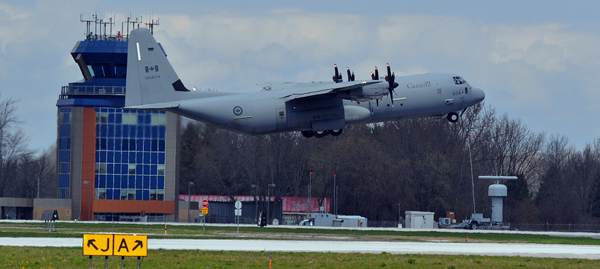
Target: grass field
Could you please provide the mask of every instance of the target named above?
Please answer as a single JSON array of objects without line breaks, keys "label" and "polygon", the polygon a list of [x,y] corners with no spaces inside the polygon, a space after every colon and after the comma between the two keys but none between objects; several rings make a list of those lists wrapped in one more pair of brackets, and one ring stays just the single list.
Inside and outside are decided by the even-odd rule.
[{"label": "grass field", "polygon": [[[575,259],[529,258],[527,257],[502,257],[446,255],[394,255],[386,253],[377,254],[331,253],[292,253],[288,252],[280,253],[274,252],[272,257],[272,268],[441,268],[446,269],[473,268],[600,268],[600,261]],[[269,268],[270,253],[266,252],[189,251],[150,250],[147,257],[143,258],[140,268]],[[82,256],[81,248],[44,248],[22,247],[8,247],[0,246],[0,267],[5,268],[88,268],[89,260],[88,256]],[[121,268],[121,257],[108,257],[109,268]],[[93,257],[93,268],[104,268],[105,257]],[[125,268],[136,268],[137,258],[127,257],[125,261]]]}]

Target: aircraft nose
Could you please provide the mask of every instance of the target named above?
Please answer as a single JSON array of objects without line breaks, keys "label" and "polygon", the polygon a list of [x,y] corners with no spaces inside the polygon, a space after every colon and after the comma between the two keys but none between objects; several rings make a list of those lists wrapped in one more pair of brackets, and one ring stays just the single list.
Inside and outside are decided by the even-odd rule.
[{"label": "aircraft nose", "polygon": [[484,100],[485,99],[485,95],[484,91],[478,88],[472,88],[472,96],[474,103],[478,103]]}]

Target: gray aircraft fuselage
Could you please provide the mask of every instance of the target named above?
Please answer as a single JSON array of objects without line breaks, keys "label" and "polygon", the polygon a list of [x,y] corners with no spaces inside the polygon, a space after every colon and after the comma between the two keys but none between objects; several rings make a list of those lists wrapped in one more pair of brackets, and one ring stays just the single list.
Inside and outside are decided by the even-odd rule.
[{"label": "gray aircraft fuselage", "polygon": [[[383,98],[377,107],[376,100],[369,100],[361,102],[319,96],[307,99],[296,100],[291,97],[281,97],[294,93],[295,88],[248,93],[189,99],[181,101],[178,110],[181,114],[197,120],[214,123],[226,128],[249,133],[263,134],[294,131],[312,130],[312,122],[325,121],[333,122],[337,119],[344,119],[344,124],[370,123],[414,117],[444,115],[451,112],[458,111],[478,103],[485,97],[482,90],[471,87],[467,84],[455,85],[453,78],[457,75],[445,74],[425,74],[397,78],[398,86],[395,90],[393,107],[389,98]],[[309,88],[315,84],[334,84],[330,83],[317,82],[304,85]],[[344,125],[332,127],[330,129],[343,129]],[[381,86],[385,87],[386,82],[382,81]]]},{"label": "gray aircraft fuselage", "polygon": [[[264,87],[262,91],[238,94],[200,91],[188,91],[183,85],[167,60],[162,48],[144,28],[132,31],[129,39],[127,81],[126,108],[137,109],[166,110],[207,123],[214,124],[222,128],[253,134],[266,134],[296,131],[302,131],[305,137],[325,133],[337,135],[348,125],[371,123],[406,118],[447,115],[450,121],[458,120],[457,112],[481,102],[485,97],[484,91],[472,87],[458,75],[440,73],[405,76],[394,78],[397,85],[379,78],[372,80],[340,82],[283,83]],[[396,85],[390,99],[389,89],[392,84]]]}]

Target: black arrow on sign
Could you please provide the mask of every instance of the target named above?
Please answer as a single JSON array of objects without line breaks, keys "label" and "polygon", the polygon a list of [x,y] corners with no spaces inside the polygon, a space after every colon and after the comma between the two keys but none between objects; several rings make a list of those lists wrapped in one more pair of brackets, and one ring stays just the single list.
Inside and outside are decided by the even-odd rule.
[{"label": "black arrow on sign", "polygon": [[143,241],[139,240],[134,241],[137,243],[133,248],[132,251],[135,251],[137,247],[143,248]]},{"label": "black arrow on sign", "polygon": [[93,246],[97,251],[98,249],[93,242],[97,241],[94,239],[90,239],[92,240],[88,240],[87,246],[89,249],[90,245]]}]

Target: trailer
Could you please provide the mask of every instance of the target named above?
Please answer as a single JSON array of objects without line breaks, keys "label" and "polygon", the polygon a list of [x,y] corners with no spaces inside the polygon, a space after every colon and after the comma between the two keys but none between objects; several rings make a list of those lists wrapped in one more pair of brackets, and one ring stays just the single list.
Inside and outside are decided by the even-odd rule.
[{"label": "trailer", "polygon": [[367,218],[360,216],[335,215],[327,213],[309,213],[306,218],[299,223],[300,226],[314,226],[337,227],[367,227]]}]

